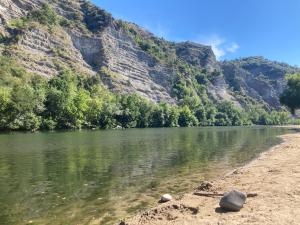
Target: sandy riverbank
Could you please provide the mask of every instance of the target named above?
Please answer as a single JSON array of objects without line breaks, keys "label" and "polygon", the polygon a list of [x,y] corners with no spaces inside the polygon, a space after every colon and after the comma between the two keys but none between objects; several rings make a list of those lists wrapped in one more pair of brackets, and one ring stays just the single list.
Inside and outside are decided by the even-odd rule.
[{"label": "sandy riverbank", "polygon": [[129,225],[179,225],[214,224],[221,225],[225,224],[236,225],[244,224],[259,225],[269,225],[300,224],[300,133],[281,136],[285,142],[274,147],[269,151],[263,154],[257,159],[223,178],[212,182],[213,186],[211,191],[216,191],[222,193],[232,189],[236,189],[245,192],[256,192],[259,196],[252,198],[248,198],[244,208],[239,212],[223,212],[218,205],[220,197],[205,197],[193,195],[193,193],[186,194],[179,198],[170,202],[162,204],[150,210],[125,221]]}]

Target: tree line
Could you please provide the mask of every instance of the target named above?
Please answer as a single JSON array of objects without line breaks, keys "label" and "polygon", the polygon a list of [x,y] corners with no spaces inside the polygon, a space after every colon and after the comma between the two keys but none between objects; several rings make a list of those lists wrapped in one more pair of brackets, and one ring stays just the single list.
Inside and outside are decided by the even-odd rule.
[{"label": "tree line", "polygon": [[118,127],[127,128],[168,127],[213,126],[235,126],[257,124],[268,125],[285,124],[289,122],[289,113],[285,112],[269,111],[265,110],[262,106],[248,106],[244,110],[237,107],[231,102],[225,101],[213,104],[209,103],[205,104],[197,102],[194,105],[190,102],[183,102],[178,105],[173,105],[166,103],[161,103],[157,104],[146,99],[136,94],[115,94],[111,92],[102,85],[99,76],[88,76],[77,74],[73,71],[67,69],[50,79],[47,79],[40,76],[28,73],[21,67],[16,64],[10,57],[4,56],[0,56],[0,130],[27,130],[31,131],[40,130],[66,129],[97,128],[105,129]]}]

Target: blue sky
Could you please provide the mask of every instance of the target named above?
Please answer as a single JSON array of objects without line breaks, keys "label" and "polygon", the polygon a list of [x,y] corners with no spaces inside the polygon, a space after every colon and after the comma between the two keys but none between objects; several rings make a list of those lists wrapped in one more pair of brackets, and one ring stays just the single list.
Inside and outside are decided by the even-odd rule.
[{"label": "blue sky", "polygon": [[168,40],[177,41],[183,41],[188,40],[204,44],[212,45],[215,53],[220,60],[249,56],[255,56],[260,55],[270,59],[286,62],[292,65],[296,65],[300,66],[300,0],[190,0],[92,0],[96,5],[109,11],[114,17],[135,23],[149,30],[155,34]]}]

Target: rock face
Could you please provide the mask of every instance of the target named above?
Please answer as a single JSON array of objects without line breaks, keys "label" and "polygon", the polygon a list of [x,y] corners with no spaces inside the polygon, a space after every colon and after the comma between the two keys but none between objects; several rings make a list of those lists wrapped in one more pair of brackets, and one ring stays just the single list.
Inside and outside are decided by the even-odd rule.
[{"label": "rock face", "polygon": [[176,46],[176,53],[178,57],[182,59],[188,63],[194,65],[204,68],[209,72],[220,71],[220,67],[213,52],[211,47],[191,42],[184,42],[182,43],[177,43]]},{"label": "rock face", "polygon": [[237,60],[221,62],[222,69],[226,82],[234,91],[242,93],[255,99],[260,102],[276,108],[280,108],[279,96],[282,92],[286,84],[284,77],[288,74],[299,72],[299,68],[292,67],[286,64],[270,61],[262,57],[249,57]]},{"label": "rock face", "polygon": [[43,29],[39,28],[33,28],[23,33],[20,38],[17,44],[17,48],[11,49],[11,54],[18,58],[21,64],[28,70],[35,73],[45,76],[49,77],[58,72],[63,65],[67,66],[71,65],[75,69],[83,73],[87,73],[91,74],[96,73],[92,70],[92,66],[85,61],[84,58],[79,49],[76,48],[72,42],[70,35],[62,29],[58,29],[55,36],[51,35],[48,30]]},{"label": "rock face", "polygon": [[[179,61],[203,70],[212,78],[205,82],[206,93],[212,102],[226,100],[231,101],[242,108],[244,104],[240,96],[248,96],[255,101],[266,105],[271,108],[276,108],[280,106],[278,97],[285,85],[284,78],[285,74],[299,71],[299,69],[288,65],[269,61],[263,58],[255,57],[223,62],[217,61],[211,47],[191,42],[173,43],[158,38],[134,24],[116,20],[108,13],[83,0],[62,0],[58,1],[36,0],[1,0],[0,5],[0,36],[5,36],[18,40],[11,43],[2,43],[0,38],[0,52],[5,51],[17,59],[28,71],[48,77],[54,76],[67,67],[75,70],[80,73],[100,77],[103,83],[114,92],[123,93],[137,93],[155,102],[165,102],[174,103],[178,102],[173,93],[173,87],[178,77],[178,72],[172,63]],[[38,9],[45,3],[51,5],[58,15],[74,24],[70,27],[55,26],[52,30],[38,24],[21,31],[7,27],[10,21],[28,15],[34,10]],[[194,77],[190,74],[183,74],[187,86],[194,82]],[[166,54],[165,60],[158,59],[154,54]],[[153,48],[152,43],[162,45],[162,49]],[[140,38],[152,42],[139,43]],[[129,31],[133,31],[138,38],[131,36]]]},{"label": "rock face", "polygon": [[224,195],[221,199],[219,204],[221,208],[222,208],[229,211],[238,211],[242,208],[244,203],[245,203],[247,197],[246,194],[236,190],[234,190],[224,194]]},{"label": "rock face", "polygon": [[151,99],[156,102],[164,101],[171,102],[175,102],[170,95],[171,90],[172,76],[173,76],[171,68],[157,62],[149,55],[145,52],[121,29],[118,30],[108,26],[102,34],[101,38],[102,40],[103,50],[105,53],[104,59],[101,64],[117,75],[115,77],[111,77],[106,83],[112,90],[120,92],[136,92],[143,96]]}]

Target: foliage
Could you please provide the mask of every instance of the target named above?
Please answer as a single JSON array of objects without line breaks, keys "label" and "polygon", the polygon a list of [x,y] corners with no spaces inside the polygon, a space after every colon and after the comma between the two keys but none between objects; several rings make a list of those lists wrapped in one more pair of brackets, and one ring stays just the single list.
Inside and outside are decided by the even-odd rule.
[{"label": "foliage", "polygon": [[290,124],[296,125],[300,125],[300,119],[294,118],[296,119],[291,119]]},{"label": "foliage", "polygon": [[182,127],[189,127],[196,126],[198,125],[198,121],[197,119],[192,112],[187,106],[184,106],[180,111],[178,120],[178,124]]},{"label": "foliage", "polygon": [[10,26],[17,29],[22,30],[26,29],[32,25],[32,22],[36,22],[46,26],[50,29],[54,26],[59,24],[61,19],[52,8],[48,4],[44,4],[41,8],[33,11],[25,17],[21,17],[17,19],[10,21]]},{"label": "foliage", "polygon": [[287,78],[287,87],[282,94],[280,98],[280,100],[282,104],[287,106],[291,111],[294,115],[296,109],[300,108],[300,74],[295,74],[291,75],[288,75]]},{"label": "foliage", "polygon": [[[47,4],[43,4],[41,8],[34,10],[26,16],[21,17],[10,21],[9,26],[16,29],[20,31],[33,27],[34,27],[38,24],[48,27],[49,31],[52,32],[53,27],[59,25],[63,27],[70,27],[75,26],[76,22],[73,21],[61,16],[59,16],[51,6]],[[76,18],[73,19],[76,20]]]},{"label": "foliage", "polygon": [[0,56],[0,112],[1,116],[0,129],[3,130],[9,129],[30,130],[35,130],[39,129],[41,123],[41,119],[40,113],[44,111],[45,89],[45,81],[39,77],[26,73],[25,70],[20,67],[13,61],[5,56]]},{"label": "foliage", "polygon": [[[270,125],[291,123],[288,112],[266,111],[262,106],[252,106],[242,110],[230,102],[213,103],[204,98],[196,97],[194,90],[189,88],[183,78],[180,82],[184,91],[179,106],[163,103],[157,104],[147,100],[137,94],[113,94],[101,85],[99,78],[80,75],[70,70],[64,70],[58,75],[48,80],[36,75],[29,74],[12,59],[6,56],[0,56],[0,130],[27,130],[34,131],[40,129],[52,130],[59,129],[102,128],[100,129],[114,128],[118,126],[125,128],[168,127],[215,126],[259,124]],[[184,76],[185,72],[192,68],[184,67],[180,69],[180,76]]]},{"label": "foliage", "polygon": [[226,126],[235,126],[244,125],[244,123],[242,113],[237,107],[236,108],[232,102],[223,101],[225,102],[221,102],[217,107],[217,110],[218,112],[215,117],[216,119],[215,125]]},{"label": "foliage", "polygon": [[248,107],[245,109],[246,113],[247,111],[246,116],[251,124],[268,125],[282,125],[291,123],[290,115],[288,112],[284,111],[278,111],[272,110],[274,111],[266,111],[263,107],[259,106],[250,106],[252,107]]},{"label": "foliage", "polygon": [[57,25],[57,24],[59,20],[57,15],[53,9],[48,5],[46,4],[44,4],[41,9],[33,11],[29,17],[29,19],[31,19],[40,23],[44,25]]},{"label": "foliage", "polygon": [[170,105],[165,103],[162,103],[158,105],[152,107],[152,111],[150,115],[150,126],[153,127],[176,127],[178,126],[179,112],[178,108],[175,106]]}]

